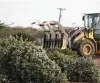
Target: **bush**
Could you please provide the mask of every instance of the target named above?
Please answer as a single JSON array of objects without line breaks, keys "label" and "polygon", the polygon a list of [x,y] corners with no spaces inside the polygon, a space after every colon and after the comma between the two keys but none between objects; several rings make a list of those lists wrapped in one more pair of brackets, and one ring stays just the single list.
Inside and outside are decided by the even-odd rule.
[{"label": "bush", "polygon": [[46,51],[49,58],[54,61],[61,67],[63,73],[64,72],[67,70],[65,69],[67,64],[69,64],[70,61],[78,57],[76,53],[76,52],[73,51],[69,49],[65,50],[57,49],[49,49]]},{"label": "bush", "polygon": [[59,50],[52,49],[52,50],[50,49],[46,51],[48,52],[47,53],[50,59],[56,62],[61,68],[62,72],[66,74],[68,81],[75,82],[96,82],[100,83],[100,72],[99,68],[95,62],[95,60],[91,58],[78,57],[77,53],[69,49],[65,50],[61,50],[57,49]]},{"label": "bush", "polygon": [[0,38],[10,37],[8,36],[13,35],[15,35],[19,33],[33,35],[31,36],[35,37],[39,31],[37,29],[31,28],[26,28],[20,27],[16,27],[10,28],[12,27],[8,27],[0,29]]},{"label": "bush", "polygon": [[0,38],[5,38],[11,36],[17,37],[18,38],[23,37],[23,40],[27,40],[26,39],[29,41],[36,41],[36,45],[39,45],[37,46],[42,45],[42,43],[43,31],[38,30],[30,27],[29,28],[17,27],[12,28],[7,26],[6,25],[6,29],[4,26],[1,30],[0,28]]},{"label": "bush", "polygon": [[25,33],[19,33],[12,35],[14,37],[19,40],[21,39],[19,38],[22,38],[24,42],[26,40],[29,41],[36,41],[36,40],[33,35],[32,35]]},{"label": "bush", "polygon": [[76,59],[71,62],[70,61],[70,65],[69,63],[67,67],[66,70],[67,68],[67,73],[69,81],[80,82],[93,82],[100,83],[100,79],[99,81],[100,77],[100,70],[96,63],[94,59],[90,57],[88,58],[80,57]]},{"label": "bush", "polygon": [[63,73],[61,73],[61,69],[54,61],[50,60],[43,49],[41,49],[41,47],[34,46],[34,43],[30,42],[23,41],[22,39],[18,40],[12,37],[4,39],[1,41],[0,42],[0,76],[1,74],[2,78],[0,78],[0,83],[2,82],[3,83],[67,83],[67,78],[65,74]]}]

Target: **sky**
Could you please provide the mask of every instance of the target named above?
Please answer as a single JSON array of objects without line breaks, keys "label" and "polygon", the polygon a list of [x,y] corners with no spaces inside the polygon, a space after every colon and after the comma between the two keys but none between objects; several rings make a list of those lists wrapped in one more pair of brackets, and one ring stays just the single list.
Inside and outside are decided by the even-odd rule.
[{"label": "sky", "polygon": [[0,0],[0,20],[5,23],[11,25],[9,24],[13,24],[15,26],[32,26],[31,23],[35,21],[49,21],[53,20],[58,21],[59,11],[57,8],[65,8],[66,10],[62,12],[62,17],[61,21],[62,25],[69,26],[83,26],[82,17],[84,14],[85,13],[94,13],[99,12],[100,14],[100,0]]}]

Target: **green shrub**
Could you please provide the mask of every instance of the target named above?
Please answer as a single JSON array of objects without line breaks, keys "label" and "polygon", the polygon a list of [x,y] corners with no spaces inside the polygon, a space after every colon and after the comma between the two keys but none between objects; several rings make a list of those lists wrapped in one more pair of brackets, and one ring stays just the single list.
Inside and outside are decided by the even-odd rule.
[{"label": "green shrub", "polygon": [[75,82],[96,82],[100,83],[100,72],[99,68],[95,62],[95,60],[91,58],[88,58],[78,57],[77,53],[69,49],[65,50],[61,50],[57,49],[59,50],[52,49],[52,51],[50,48],[48,51],[47,49],[47,53],[50,59],[54,61],[60,66],[63,73],[65,73],[68,79],[68,81]]},{"label": "green shrub", "polygon": [[23,37],[23,40],[27,40],[26,39],[29,41],[36,41],[36,45],[39,45],[37,46],[42,45],[42,43],[43,31],[32,28],[28,27],[30,28],[16,27],[13,28],[6,26],[6,28],[2,27],[4,28],[0,29],[0,38],[5,38],[11,36],[17,37],[18,38]]},{"label": "green shrub", "polygon": [[[63,73],[61,73],[61,69],[54,61],[50,60],[43,49],[41,49],[41,47],[34,46],[34,43],[30,42],[23,41],[22,39],[18,40],[12,37],[4,39],[1,41],[0,42],[0,75],[4,78],[0,80],[0,83],[2,82],[7,83],[5,82],[12,83],[67,83],[67,78],[65,74]],[[4,80],[5,79],[7,80]]]},{"label": "green shrub", "polygon": [[[72,59],[74,59],[78,57],[75,51],[74,53],[73,51],[69,49],[65,50],[57,49],[49,49],[47,50],[46,50],[48,57],[52,60],[56,62],[56,64],[58,64],[60,66],[61,70],[61,72],[65,74],[67,78],[69,78],[69,75],[67,74],[68,72],[67,71],[67,67],[70,62],[74,60]],[[69,80],[70,79],[68,79],[68,80]]]},{"label": "green shrub", "polygon": [[80,57],[70,62],[70,64],[68,64],[67,68],[66,66],[67,72],[67,73],[69,81],[84,82],[93,82],[100,83],[100,70],[96,63],[94,59],[90,57],[88,58]]},{"label": "green shrub", "polygon": [[35,37],[37,34],[38,32],[39,31],[33,28],[29,28],[17,27],[12,28],[10,27],[6,27],[8,28],[4,28],[0,29],[0,38],[10,37],[8,36],[12,35],[15,35],[19,33],[32,35],[33,36]]},{"label": "green shrub", "polygon": [[36,40],[33,35],[32,35],[25,33],[19,33],[12,35],[14,37],[19,40],[21,39],[19,38],[22,38],[24,42],[26,40],[29,41],[36,41]]},{"label": "green shrub", "polygon": [[69,49],[65,50],[55,49],[49,49],[46,51],[49,58],[54,61],[61,67],[63,73],[64,72],[67,70],[65,68],[68,63],[69,65],[69,62],[78,57],[76,53],[76,52],[73,51]]},{"label": "green shrub", "polygon": [[4,29],[10,27],[4,23],[1,23],[1,20],[0,22],[0,30]]}]

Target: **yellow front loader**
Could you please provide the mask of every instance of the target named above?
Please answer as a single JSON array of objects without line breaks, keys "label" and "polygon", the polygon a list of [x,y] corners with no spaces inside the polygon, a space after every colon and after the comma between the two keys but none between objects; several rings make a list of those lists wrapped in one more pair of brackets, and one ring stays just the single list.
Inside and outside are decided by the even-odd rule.
[{"label": "yellow front loader", "polygon": [[83,28],[79,27],[77,29],[73,29],[71,30],[66,32],[66,28],[65,28],[60,24],[59,23],[54,21],[48,22],[44,22],[41,24],[38,25],[41,26],[44,30],[43,46],[43,48],[47,49],[50,48],[50,49],[55,48],[55,49],[58,48],[65,49],[70,48],[75,51],[77,51],[77,53],[83,56],[94,56],[94,55],[99,53],[100,47],[100,14],[98,13],[94,13],[90,14],[85,14],[82,19],[84,22],[84,26]]}]

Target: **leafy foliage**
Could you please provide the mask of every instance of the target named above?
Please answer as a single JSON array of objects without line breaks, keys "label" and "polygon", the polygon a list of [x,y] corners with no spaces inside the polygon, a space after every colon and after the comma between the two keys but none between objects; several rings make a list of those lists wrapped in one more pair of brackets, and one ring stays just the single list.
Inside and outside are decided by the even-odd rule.
[{"label": "leafy foliage", "polygon": [[29,41],[33,41],[37,40],[33,37],[34,36],[29,34],[23,33],[19,33],[12,35],[14,37],[19,40],[21,39],[19,38],[22,38],[24,42],[26,40]]},{"label": "leafy foliage", "polygon": [[90,57],[88,58],[80,57],[76,59],[70,63],[67,67],[67,69],[66,67],[68,74],[67,72],[69,81],[73,81],[76,82],[74,81],[79,82],[93,82],[100,83],[100,79],[99,81],[100,77],[100,70],[96,63],[94,59]]},{"label": "leafy foliage", "polygon": [[67,78],[65,74],[63,73],[61,73],[61,69],[54,61],[50,60],[43,49],[41,49],[41,47],[34,46],[34,43],[30,42],[23,41],[22,39],[18,40],[12,37],[4,39],[1,41],[0,42],[0,74],[2,77],[1,79],[0,77],[0,82],[4,83],[8,82],[7,83],[11,82],[14,83],[67,83]]},{"label": "leafy foliage", "polygon": [[[49,49],[45,51],[40,47],[34,45],[41,45],[41,42],[37,42],[39,41],[40,41],[43,34],[43,32],[35,29],[29,28],[9,28],[5,26],[2,26],[0,30],[0,38],[4,38],[6,39],[0,39],[0,83],[67,83],[67,78],[68,80],[68,81],[81,82],[96,82],[100,83],[100,70],[98,66],[96,65],[95,61],[91,57],[89,58],[78,57],[76,52],[73,51],[69,49],[65,50],[57,49]],[[4,37],[10,37],[8,36],[12,35],[15,37],[6,38]],[[36,42],[34,42],[35,40]],[[26,41],[27,40],[29,41]]]},{"label": "leafy foliage", "polygon": [[0,20],[0,30],[5,29],[3,28],[8,28],[9,26],[4,23],[3,24]]},{"label": "leafy foliage", "polygon": [[77,56],[76,52],[70,50],[70,49],[65,50],[61,50],[57,49],[59,50],[52,49],[52,50],[50,49],[46,51],[48,52],[47,53],[50,59],[56,62],[61,68],[62,72],[66,74],[69,81],[74,82],[96,82],[100,83],[100,72],[99,68],[95,62],[96,61],[92,58],[88,58],[80,57]]},{"label": "leafy foliage", "polygon": [[0,30],[0,38],[3,38],[8,37],[12,35],[17,35],[19,33],[24,34],[28,34],[33,36],[33,37],[37,35],[38,31],[39,30],[32,28],[28,28],[18,27],[14,27],[10,28],[12,27],[8,27],[6,28],[2,28],[4,29]]},{"label": "leafy foliage", "polygon": [[65,69],[66,65],[70,63],[70,61],[71,61],[76,58],[78,58],[76,52],[73,51],[69,49],[65,50],[55,49],[48,49],[47,52],[48,57],[52,60],[54,61],[61,67],[62,71],[63,72],[67,70]]}]

